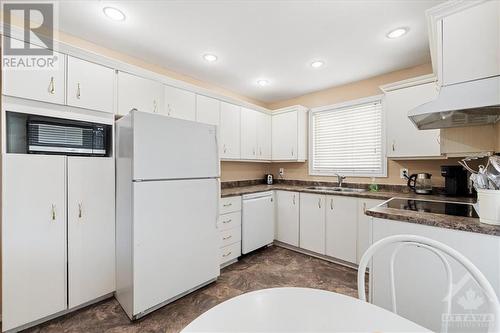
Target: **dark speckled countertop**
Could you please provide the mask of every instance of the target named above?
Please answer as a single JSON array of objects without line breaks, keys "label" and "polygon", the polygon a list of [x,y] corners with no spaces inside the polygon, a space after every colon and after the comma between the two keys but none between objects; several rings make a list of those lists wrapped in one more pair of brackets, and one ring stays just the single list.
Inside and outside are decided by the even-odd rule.
[{"label": "dark speckled countertop", "polygon": [[[242,195],[273,190],[281,190],[331,195],[386,200],[397,197],[402,198],[410,198],[428,200],[454,202],[474,203],[476,199],[464,197],[449,197],[441,195],[417,195],[413,193],[405,193],[401,191],[397,191],[398,187],[390,188],[383,188],[382,191],[374,192],[369,191],[361,192],[335,192],[335,193],[307,188],[313,186],[318,186],[318,184],[308,184],[288,182],[270,185],[260,184],[256,185],[238,186],[223,188],[221,193],[222,197],[226,197]],[[378,218],[419,224],[457,230],[500,236],[500,226],[496,226],[482,223],[480,223],[478,218],[465,217],[419,212],[378,206],[366,211],[366,215]],[[329,184],[329,186],[334,186],[337,184]],[[349,187],[355,187],[350,184]]]}]

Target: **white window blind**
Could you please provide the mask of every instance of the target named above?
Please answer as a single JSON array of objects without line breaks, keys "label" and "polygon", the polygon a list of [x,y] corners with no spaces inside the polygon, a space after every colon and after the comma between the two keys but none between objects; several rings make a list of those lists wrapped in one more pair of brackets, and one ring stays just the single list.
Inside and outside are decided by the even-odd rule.
[{"label": "white window blind", "polygon": [[333,175],[337,173],[349,176],[386,176],[386,161],[383,149],[383,124],[381,99],[373,101],[335,107],[318,109],[311,112],[311,138],[310,175]]}]

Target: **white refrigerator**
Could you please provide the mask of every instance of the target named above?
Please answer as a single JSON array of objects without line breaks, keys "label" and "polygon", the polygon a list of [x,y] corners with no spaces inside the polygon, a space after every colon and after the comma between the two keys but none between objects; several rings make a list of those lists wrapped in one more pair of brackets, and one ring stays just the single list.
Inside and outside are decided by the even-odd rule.
[{"label": "white refrigerator", "polygon": [[134,111],[116,121],[116,219],[116,297],[131,320],[136,319],[215,280],[220,274],[218,259],[218,242],[216,226],[220,191],[220,169],[215,126],[171,118],[163,115]]}]

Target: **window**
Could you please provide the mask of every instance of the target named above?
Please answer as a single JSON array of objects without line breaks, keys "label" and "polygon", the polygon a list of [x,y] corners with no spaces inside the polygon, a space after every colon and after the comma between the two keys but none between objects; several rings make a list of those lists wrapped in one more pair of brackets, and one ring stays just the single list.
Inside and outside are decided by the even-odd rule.
[{"label": "window", "polygon": [[314,175],[323,175],[328,176],[338,173],[342,175],[363,177],[376,176],[386,176],[386,163],[384,147],[384,132],[381,96],[369,98],[311,110],[310,123],[309,174]]}]

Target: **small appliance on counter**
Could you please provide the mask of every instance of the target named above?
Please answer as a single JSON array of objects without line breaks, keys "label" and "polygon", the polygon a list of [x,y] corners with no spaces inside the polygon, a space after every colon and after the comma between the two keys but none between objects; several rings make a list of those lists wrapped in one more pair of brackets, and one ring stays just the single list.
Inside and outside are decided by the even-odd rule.
[{"label": "small appliance on counter", "polygon": [[415,193],[420,194],[432,194],[432,184],[431,177],[432,175],[428,173],[420,173],[416,174],[413,174],[406,178],[408,179],[407,186],[415,192]]},{"label": "small appliance on counter", "polygon": [[466,196],[470,194],[468,183],[468,172],[462,166],[458,165],[449,165],[445,166],[441,166],[441,176],[445,178],[445,195],[450,196]]},{"label": "small appliance on counter", "polygon": [[273,175],[271,174],[266,174],[265,177],[265,183],[268,185],[272,185],[273,183]]}]

